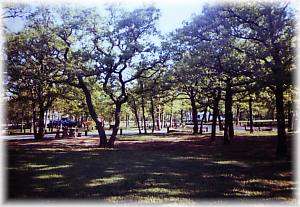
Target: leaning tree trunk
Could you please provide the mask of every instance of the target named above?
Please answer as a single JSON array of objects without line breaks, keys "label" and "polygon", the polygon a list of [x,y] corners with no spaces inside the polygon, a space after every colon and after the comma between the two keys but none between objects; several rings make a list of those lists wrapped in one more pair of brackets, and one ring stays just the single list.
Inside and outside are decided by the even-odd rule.
[{"label": "leaning tree trunk", "polygon": [[102,124],[99,120],[93,104],[92,101],[91,94],[89,90],[84,82],[82,77],[80,76],[78,76],[79,86],[81,88],[85,95],[86,103],[88,107],[89,112],[94,122],[95,122],[98,133],[100,139],[99,146],[102,147],[106,147],[107,143],[107,139],[106,134],[104,128]]},{"label": "leaning tree trunk", "polygon": [[286,137],[285,126],[285,117],[284,110],[283,95],[284,89],[283,91],[283,86],[281,82],[277,82],[276,89],[275,88],[276,107],[277,128],[278,138],[277,145],[277,149],[276,153],[278,157],[281,157],[286,155],[287,151]]},{"label": "leaning tree trunk", "polygon": [[216,136],[216,130],[217,120],[219,113],[219,103],[221,96],[221,90],[218,90],[217,94],[214,100],[213,107],[213,115],[212,126],[211,137],[211,141],[214,141]]},{"label": "leaning tree trunk", "polygon": [[115,111],[114,115],[115,123],[112,131],[112,135],[110,137],[108,145],[111,149],[112,147],[113,149],[114,145],[116,138],[118,130],[119,130],[120,122],[121,109],[122,103],[118,102],[117,102],[115,104]]},{"label": "leaning tree trunk", "polygon": [[228,82],[226,86],[225,103],[225,118],[224,135],[224,144],[229,144],[231,139],[232,139],[234,135],[233,124],[232,104],[233,100],[232,99],[232,93],[231,84],[229,83]]},{"label": "leaning tree trunk", "polygon": [[249,100],[249,119],[250,129],[250,133],[253,133],[254,129],[253,131],[253,118],[252,103],[252,98],[250,95]]},{"label": "leaning tree trunk", "polygon": [[193,91],[192,89],[190,96],[190,100],[192,109],[192,113],[193,129],[193,134],[198,134],[198,127],[197,112],[195,97],[194,93],[193,95]]}]

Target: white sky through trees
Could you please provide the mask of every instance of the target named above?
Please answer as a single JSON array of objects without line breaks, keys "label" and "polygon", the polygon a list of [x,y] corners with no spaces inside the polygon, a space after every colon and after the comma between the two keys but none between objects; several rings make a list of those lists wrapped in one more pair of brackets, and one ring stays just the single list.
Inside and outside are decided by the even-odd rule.
[{"label": "white sky through trees", "polygon": [[[201,13],[202,7],[209,1],[205,0],[188,0],[180,1],[160,0],[162,1],[156,0],[151,1],[143,0],[121,0],[120,2],[122,6],[131,10],[135,8],[140,7],[144,5],[150,4],[160,9],[161,13],[158,23],[158,27],[161,32],[165,34],[181,26],[183,22],[189,20],[192,14],[197,14]],[[88,0],[83,2],[77,1],[72,1],[73,3],[68,4],[68,1],[49,1],[45,2],[50,6],[61,5],[72,5],[80,7],[81,5],[87,7],[95,7],[103,9],[107,3],[116,3],[116,1],[109,0],[103,1],[94,1]],[[8,19],[4,21],[10,31],[15,32],[21,30],[23,26],[23,22],[21,18],[17,18],[13,19]],[[44,1],[13,1],[16,3],[24,3],[32,5],[36,4]]]}]

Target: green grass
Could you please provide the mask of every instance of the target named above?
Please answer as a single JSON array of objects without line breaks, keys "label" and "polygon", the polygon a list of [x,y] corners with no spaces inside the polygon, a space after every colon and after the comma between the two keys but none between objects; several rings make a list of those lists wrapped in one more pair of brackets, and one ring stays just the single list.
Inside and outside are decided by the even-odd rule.
[{"label": "green grass", "polygon": [[274,157],[276,141],[274,136],[260,136],[236,137],[229,146],[224,146],[220,136],[215,143],[210,143],[207,137],[175,134],[174,135],[162,136],[149,135],[143,136],[122,136],[116,144],[116,149],[101,149],[96,147],[99,140],[91,138],[89,139],[83,138],[37,142],[28,140],[8,142],[7,183],[7,197],[9,199],[99,199],[111,202],[117,202],[131,200],[148,203],[169,201],[176,202],[193,202],[199,199],[206,200],[243,199],[294,201],[293,192],[296,184],[293,180],[292,163],[291,157],[279,160]]}]

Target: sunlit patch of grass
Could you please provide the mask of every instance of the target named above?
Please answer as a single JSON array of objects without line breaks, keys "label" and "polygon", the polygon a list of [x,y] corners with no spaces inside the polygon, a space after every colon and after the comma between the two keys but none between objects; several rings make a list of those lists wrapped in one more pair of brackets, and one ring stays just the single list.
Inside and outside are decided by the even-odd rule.
[{"label": "sunlit patch of grass", "polygon": [[52,179],[63,178],[64,176],[60,174],[46,174],[44,175],[40,175],[35,177],[35,178],[40,179]]},{"label": "sunlit patch of grass", "polygon": [[270,131],[255,131],[252,133],[251,133],[248,131],[237,131],[239,130],[235,131],[235,135],[238,136],[258,136],[262,138],[264,138],[266,136],[276,136],[277,134],[276,130]]},{"label": "sunlit patch of grass", "polygon": [[296,204],[297,201],[294,199],[289,198],[291,197],[278,196],[274,198],[271,199],[274,200],[283,201],[287,201],[290,203],[288,204],[294,205],[292,204]]},{"label": "sunlit patch of grass", "polygon": [[223,173],[218,176],[220,176],[230,178],[237,179],[237,180],[241,178],[242,176],[243,178],[243,175],[237,176],[231,173]]},{"label": "sunlit patch of grass", "polygon": [[101,178],[90,180],[90,182],[85,185],[88,187],[94,187],[104,185],[112,184],[117,183],[126,179],[122,176],[120,175],[116,175],[109,177]]},{"label": "sunlit patch of grass", "polygon": [[72,166],[73,165],[61,165],[57,166],[47,167],[39,169],[39,171],[44,171],[55,170],[59,169],[68,168]]},{"label": "sunlit patch of grass", "polygon": [[123,135],[118,138],[119,141],[144,141],[142,142],[149,141],[155,141],[166,142],[170,141],[175,142],[185,140],[190,138],[190,135],[183,135],[179,136],[174,134],[158,135],[153,135],[149,134],[149,135],[129,136]]},{"label": "sunlit patch of grass", "polygon": [[170,159],[177,160],[201,160],[205,161],[206,160],[210,160],[210,159],[209,157],[197,156],[182,156],[178,157],[174,157]]},{"label": "sunlit patch of grass", "polygon": [[37,187],[39,188],[34,188],[35,191],[40,192],[46,191],[45,190],[45,188],[41,187]]},{"label": "sunlit patch of grass", "polygon": [[48,165],[32,164],[27,164],[23,167],[34,168],[39,168],[48,167]]},{"label": "sunlit patch of grass", "polygon": [[[7,170],[20,170],[16,167],[8,167]],[[21,168],[20,167],[20,169],[21,169]]]},{"label": "sunlit patch of grass", "polygon": [[145,195],[133,194],[134,195],[118,196],[111,196],[104,200],[106,201],[114,203],[128,202],[132,201],[143,204],[155,204],[169,202],[181,204],[195,204],[196,202],[190,199],[183,198],[179,197],[166,197],[162,196],[158,197],[158,196]]},{"label": "sunlit patch of grass", "polygon": [[264,196],[268,194],[268,192],[264,191],[247,190],[244,189],[234,188],[232,191],[234,195],[239,196],[254,197],[260,196]]},{"label": "sunlit patch of grass", "polygon": [[251,179],[247,180],[244,180],[240,182],[244,185],[252,184],[256,184],[257,183],[265,185],[270,186],[273,188],[277,188],[280,187],[278,188],[287,187],[291,187],[293,186],[293,182],[292,181],[278,180],[262,179]]},{"label": "sunlit patch of grass", "polygon": [[[181,173],[169,172],[168,175],[173,176],[181,176],[184,174]],[[154,175],[158,175],[159,177],[159,175],[163,175],[166,173],[162,173],[154,172],[150,174]]]},{"label": "sunlit patch of grass", "polygon": [[129,136],[123,135],[125,136],[120,136],[119,135],[118,140],[123,141],[146,141],[153,140],[159,137],[152,135],[145,135],[133,136]]},{"label": "sunlit patch of grass", "polygon": [[277,176],[283,177],[287,177],[292,176],[292,172],[282,172],[277,174],[279,175]]},{"label": "sunlit patch of grass", "polygon": [[168,196],[173,196],[186,195],[187,193],[187,192],[180,189],[171,189],[159,187],[149,187],[145,189],[136,190],[135,192],[141,193],[145,193],[150,195],[153,194],[160,194]]},{"label": "sunlit patch of grass", "polygon": [[48,151],[50,152],[54,151],[52,152],[61,151],[65,151],[65,149],[63,148],[53,148],[55,147],[51,148],[44,148],[46,147],[38,149],[36,150],[41,151]]},{"label": "sunlit patch of grass", "polygon": [[224,161],[214,161],[213,163],[224,165],[232,165],[242,167],[249,167],[249,165],[243,162],[234,160],[228,160]]}]

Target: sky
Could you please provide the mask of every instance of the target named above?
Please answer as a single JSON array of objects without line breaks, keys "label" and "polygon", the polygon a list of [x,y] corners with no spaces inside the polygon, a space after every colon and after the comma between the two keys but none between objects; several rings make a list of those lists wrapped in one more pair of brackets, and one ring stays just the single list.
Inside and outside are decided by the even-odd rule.
[{"label": "sky", "polygon": [[[201,13],[202,7],[208,0],[185,0],[180,1],[172,0],[174,1],[166,0],[121,0],[120,2],[126,7],[130,9],[142,6],[145,4],[152,4],[161,10],[161,15],[158,24],[158,28],[162,31],[163,35],[172,31],[181,26],[183,21],[187,21],[191,16],[193,14],[197,14]],[[73,1],[71,3],[80,7],[81,5],[85,6],[98,7],[103,7],[107,2],[111,3],[116,1],[111,0],[107,1],[94,1],[90,0],[84,1]],[[21,29],[23,24],[20,19],[16,19],[12,20],[6,20],[8,26],[11,31],[15,32]],[[61,4],[63,3],[68,4],[68,0],[66,1],[47,1],[46,4],[53,6],[57,4]],[[46,3],[43,1],[14,1],[17,3]]]},{"label": "sky", "polygon": [[[191,15],[195,13],[197,14],[201,13],[202,8],[206,1],[200,0],[190,0],[174,1],[163,0],[159,1],[156,1],[153,3],[156,7],[160,9],[161,13],[161,15],[158,26],[163,33],[167,33],[181,26],[183,21],[184,21],[188,20],[191,16]],[[132,3],[131,5],[136,5]]]}]

